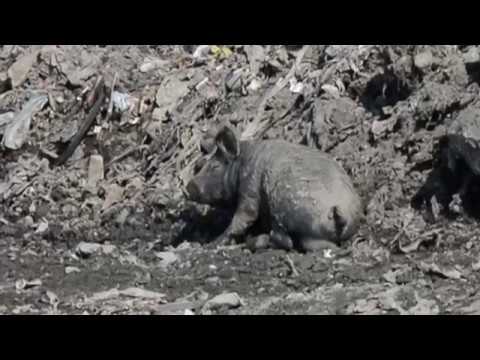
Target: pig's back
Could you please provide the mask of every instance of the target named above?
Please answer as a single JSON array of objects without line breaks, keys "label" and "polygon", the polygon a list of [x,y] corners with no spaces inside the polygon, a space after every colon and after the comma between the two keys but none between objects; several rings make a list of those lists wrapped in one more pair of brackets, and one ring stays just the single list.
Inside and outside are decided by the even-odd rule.
[{"label": "pig's back", "polygon": [[338,206],[345,216],[353,218],[360,210],[360,200],[349,177],[339,164],[323,152],[303,146],[278,140],[266,141],[262,144],[258,158],[258,165],[262,170],[262,188],[264,199],[268,204],[270,215],[277,223],[282,224],[290,231],[303,228],[309,228],[320,219],[325,217],[327,212],[331,210],[332,206]]}]

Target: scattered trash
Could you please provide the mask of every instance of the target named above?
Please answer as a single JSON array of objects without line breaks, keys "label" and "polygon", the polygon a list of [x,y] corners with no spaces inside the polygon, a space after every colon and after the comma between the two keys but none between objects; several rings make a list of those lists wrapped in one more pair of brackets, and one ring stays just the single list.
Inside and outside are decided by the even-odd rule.
[{"label": "scattered trash", "polygon": [[77,267],[71,266],[66,266],[65,268],[65,272],[67,275],[73,273],[78,273],[82,271]]},{"label": "scattered trash", "polygon": [[304,87],[303,83],[301,82],[299,82],[294,78],[290,80],[290,90],[292,93],[299,94],[303,93]]},{"label": "scattered trash", "polygon": [[42,285],[42,281],[39,279],[28,281],[24,279],[21,279],[15,282],[15,288],[18,290],[26,290],[32,288],[37,287]]},{"label": "scattered trash", "polygon": [[254,92],[258,90],[262,87],[262,82],[257,79],[253,79],[250,83],[247,88],[251,91]]},{"label": "scattered trash", "polygon": [[15,115],[13,112],[5,112],[7,113],[0,114],[0,135],[3,135],[5,129],[8,124],[14,119]]},{"label": "scattered trash", "polygon": [[291,270],[292,274],[292,276],[297,277],[299,276],[299,273],[296,268],[291,258],[287,255],[286,254],[286,259],[287,263],[289,266]]},{"label": "scattered trash", "polygon": [[115,91],[112,94],[112,96],[113,108],[120,113],[122,113],[128,111],[133,111],[133,110],[138,104],[138,99],[135,98],[127,94],[122,93]]},{"label": "scattered trash", "polygon": [[32,304],[28,304],[24,305],[16,306],[12,311],[12,313],[16,315],[21,314],[29,313],[29,314],[33,313],[37,313],[40,312],[36,309],[34,309]]},{"label": "scattered trash", "polygon": [[233,91],[242,93],[243,89],[243,71],[242,69],[238,69],[236,70],[231,72],[227,74],[225,81],[225,86],[228,91],[233,92]]},{"label": "scattered trash", "polygon": [[44,95],[37,95],[32,97],[18,114],[7,125],[4,131],[2,143],[6,147],[13,150],[17,150],[21,148],[28,136],[33,115],[42,109],[48,101],[48,96]]},{"label": "scattered trash", "polygon": [[102,249],[102,245],[101,244],[80,242],[77,246],[75,252],[78,255],[82,257],[88,257],[98,252]]},{"label": "scattered trash", "polygon": [[333,85],[327,84],[325,84],[321,86],[321,89],[332,96],[332,97],[336,99],[340,98],[340,93],[337,87]]},{"label": "scattered trash", "polygon": [[355,314],[373,315],[382,314],[382,310],[378,308],[378,304],[376,300],[371,300],[361,299],[356,301],[352,304],[348,306],[347,311],[348,313]]},{"label": "scattered trash", "polygon": [[475,300],[467,306],[460,308],[460,311],[463,313],[461,314],[470,315],[480,315],[480,299],[476,299],[478,300]]},{"label": "scattered trash", "polygon": [[205,314],[211,311],[214,311],[222,307],[226,307],[230,309],[239,307],[244,305],[244,301],[241,299],[237,293],[225,293],[227,294],[222,294],[214,297],[206,302],[201,311],[202,314]]},{"label": "scattered trash", "polygon": [[397,123],[398,119],[396,116],[392,116],[392,117],[386,120],[374,120],[371,127],[371,131],[374,138],[376,140],[380,138],[390,132],[392,132]]},{"label": "scattered trash", "polygon": [[195,50],[192,56],[196,59],[203,59],[207,57],[210,53],[210,45],[199,45]]},{"label": "scattered trash", "polygon": [[188,83],[184,81],[180,80],[179,74],[169,76],[163,81],[157,92],[155,99],[156,103],[158,107],[158,113],[163,117],[172,112],[178,104],[181,99],[189,93]]},{"label": "scattered trash", "polygon": [[6,72],[0,72],[0,94],[1,94],[11,89],[11,82]]},{"label": "scattered trash", "polygon": [[229,57],[232,55],[232,51],[227,47],[223,47],[213,46],[211,47],[211,51],[214,57],[221,59],[224,59]]},{"label": "scattered trash", "polygon": [[415,292],[415,299],[417,303],[416,305],[408,309],[408,314],[411,315],[438,315],[440,311],[440,310],[435,300],[431,300],[425,299],[419,297],[417,292]]},{"label": "scattered trash", "polygon": [[173,252],[165,251],[167,252],[157,252],[156,251],[155,256],[160,259],[159,266],[164,269],[165,269],[170,265],[178,261],[179,259],[177,255]]},{"label": "scattered trash", "polygon": [[431,52],[430,51],[426,51],[415,55],[414,59],[414,63],[416,67],[423,70],[424,69],[430,66],[433,62],[433,56]]},{"label": "scattered trash", "polygon": [[104,179],[104,168],[103,157],[99,155],[92,155],[90,158],[88,172],[88,186],[92,188],[96,188],[98,182]]},{"label": "scattered trash", "polygon": [[417,251],[422,245],[429,246],[435,246],[437,243],[438,235],[438,231],[433,231],[422,234],[419,238],[412,242],[406,245],[402,245],[401,241],[400,243],[399,241],[399,249],[402,253],[406,254]]},{"label": "scattered trash", "polygon": [[474,64],[480,62],[480,53],[478,47],[473,46],[469,48],[469,49],[463,56],[464,60],[466,64]]},{"label": "scattered trash", "polygon": [[111,289],[106,291],[98,292],[93,295],[85,300],[85,303],[92,303],[114,299],[124,296],[124,297],[146,299],[164,303],[166,295],[162,293],[151,291],[136,287],[131,287],[123,290],[119,290],[116,288]]},{"label": "scattered trash", "polygon": [[332,253],[332,249],[325,249],[323,250],[324,254],[324,257],[330,259],[328,258],[332,258],[335,256]]},{"label": "scattered trash", "polygon": [[113,205],[121,201],[123,197],[124,189],[118,185],[116,184],[111,184],[105,188],[106,193],[105,200],[102,206],[102,211],[103,211],[109,208]]},{"label": "scattered trash", "polygon": [[38,224],[38,225],[35,231],[36,234],[41,234],[47,231],[49,227],[48,221],[44,220]]},{"label": "scattered trash", "polygon": [[247,56],[250,66],[251,73],[254,75],[258,74],[262,65],[265,60],[265,54],[264,47],[260,45],[246,45],[245,47],[244,45],[244,50],[247,55]]},{"label": "scattered trash", "polygon": [[472,270],[476,271],[480,270],[480,260],[476,262],[477,263],[472,264]]},{"label": "scattered trash", "polygon": [[397,275],[396,272],[390,270],[382,275],[382,278],[388,282],[392,284],[396,284],[396,279]]},{"label": "scattered trash", "polygon": [[[479,156],[480,141],[477,93],[480,57],[479,45],[36,45],[0,45],[0,192],[0,251],[6,276],[0,288],[4,302],[1,313],[168,314],[210,314],[218,310],[243,314],[313,313],[402,314],[477,313],[476,295],[479,249],[477,220],[479,194],[475,179],[480,173]],[[281,139],[324,151],[345,168],[362,195],[366,210],[360,236],[338,250],[328,247],[312,253],[285,252],[272,248],[268,234],[239,238],[235,246],[204,245],[224,231],[231,210],[189,203],[182,190],[189,171],[197,172],[206,153],[214,149],[215,142],[207,137],[211,130],[226,123],[245,139]],[[411,197],[431,179],[432,195],[411,210]],[[235,296],[215,298],[206,306],[210,292],[242,290]],[[85,295],[112,288],[118,289],[98,295],[101,301],[84,302]],[[191,293],[194,288],[203,294],[174,300],[176,294]],[[43,281],[14,281],[33,275]]]},{"label": "scattered trash", "polygon": [[169,62],[167,61],[156,58],[146,58],[139,68],[140,72],[145,73],[151,72],[159,69],[163,71],[166,71],[169,64]]},{"label": "scattered trash", "polygon": [[74,46],[70,46],[66,51],[75,51],[77,54],[75,61],[61,50],[57,50],[55,56],[58,62],[58,68],[66,77],[72,86],[84,86],[85,82],[95,75],[102,64],[101,59],[95,55],[79,49],[77,50]]},{"label": "scattered trash", "polygon": [[143,289],[134,287],[117,292],[121,295],[132,297],[148,299],[159,300],[163,301],[166,295],[161,293],[156,292]]},{"label": "scattered trash", "polygon": [[108,255],[112,253],[116,250],[116,246],[112,245],[105,245],[94,243],[80,242],[77,246],[75,250],[75,253],[79,256],[83,258],[87,258],[91,256],[92,255],[102,252],[106,255]]},{"label": "scattered trash", "polygon": [[12,87],[15,88],[21,85],[26,80],[31,69],[34,64],[37,60],[39,54],[39,50],[33,48],[33,51],[27,53],[22,56],[13,63],[8,70],[8,75],[10,79]]},{"label": "scattered trash", "polygon": [[54,311],[56,311],[60,301],[57,295],[51,291],[47,290],[46,292],[46,296],[50,305],[54,308]]},{"label": "scattered trash", "polygon": [[426,273],[428,273],[441,276],[441,277],[448,278],[456,280],[462,279],[463,277],[462,272],[454,268],[447,269],[447,268],[440,267],[440,266],[434,263],[420,262],[418,265],[419,268]]}]

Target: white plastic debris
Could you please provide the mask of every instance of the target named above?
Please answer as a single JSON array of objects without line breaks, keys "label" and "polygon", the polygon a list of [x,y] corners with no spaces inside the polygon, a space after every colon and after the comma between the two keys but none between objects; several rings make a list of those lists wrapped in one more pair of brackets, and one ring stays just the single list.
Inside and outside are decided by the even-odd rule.
[{"label": "white plastic debris", "polygon": [[42,220],[38,225],[36,230],[35,231],[36,234],[41,234],[47,231],[49,227],[48,221],[46,220]]},{"label": "white plastic debris", "polygon": [[112,94],[112,98],[113,106],[114,110],[121,113],[125,112],[129,110],[132,110],[135,105],[138,101],[135,97],[133,97],[128,94],[122,93],[115,91]]},{"label": "white plastic debris", "polygon": [[16,280],[15,287],[18,290],[22,290],[34,287],[40,286],[42,285],[42,281],[40,279],[36,279],[31,281],[28,281],[24,279],[21,279],[17,281]]},{"label": "white plastic debris", "polygon": [[423,52],[415,55],[414,59],[414,63],[417,68],[422,69],[428,68],[433,62],[433,56],[431,52],[432,51],[425,51]]},{"label": "white plastic debris", "polygon": [[250,83],[247,88],[251,91],[254,92],[261,88],[262,84],[260,80],[256,79],[253,79]]},{"label": "white plastic debris", "polygon": [[84,242],[80,242],[77,246],[75,250],[76,255],[80,256],[81,257],[88,257],[94,254],[102,252],[103,253],[107,255],[108,255],[114,252],[116,248],[114,245],[103,245],[95,243]]},{"label": "white plastic debris", "polygon": [[204,58],[208,56],[210,52],[210,45],[199,45],[195,50],[193,54],[193,58],[197,59],[201,59]]},{"label": "white plastic debris", "polygon": [[71,266],[66,266],[65,268],[65,272],[67,275],[73,273],[78,273],[82,271],[77,267]]},{"label": "white plastic debris", "polygon": [[169,251],[165,251],[163,252],[159,252],[155,253],[156,257],[158,257],[160,260],[159,266],[164,269],[165,269],[170,265],[174,263],[178,260],[178,256],[174,253]]},{"label": "white plastic debris", "polygon": [[0,135],[2,135],[3,134],[6,127],[14,118],[15,116],[14,112],[5,112],[7,113],[0,114]]},{"label": "white plastic debris", "polygon": [[289,81],[290,85],[290,91],[293,93],[300,94],[303,92],[304,88],[304,86],[302,82],[298,82],[295,78],[293,78]]},{"label": "white plastic debris", "polygon": [[332,249],[325,249],[323,252],[324,257],[327,258],[333,258],[334,255],[332,253]]},{"label": "white plastic debris", "polygon": [[5,129],[3,137],[3,145],[7,148],[14,150],[17,150],[21,148],[27,138],[33,114],[41,110],[48,101],[48,95],[37,95],[32,97],[18,114],[8,124]]}]

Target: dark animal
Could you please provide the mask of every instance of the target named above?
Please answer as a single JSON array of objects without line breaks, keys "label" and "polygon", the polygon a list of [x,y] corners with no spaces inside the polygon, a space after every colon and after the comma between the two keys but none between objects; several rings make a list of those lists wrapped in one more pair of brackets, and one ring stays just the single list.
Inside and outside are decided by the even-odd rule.
[{"label": "dark animal", "polygon": [[480,110],[474,107],[462,110],[449,126],[445,135],[439,138],[437,148],[434,154],[434,166],[425,183],[412,199],[411,205],[419,210],[425,203],[431,212],[431,200],[434,195],[446,212],[449,213],[449,206],[454,194],[458,194],[462,202],[462,206],[467,213],[475,217],[480,217],[480,208],[478,204],[480,193],[479,181],[480,177]]},{"label": "dark animal", "polygon": [[239,141],[232,129],[225,126],[216,135],[213,141],[202,147],[205,154],[195,166],[193,177],[188,183],[184,191],[188,199],[196,202],[216,206],[235,207],[236,211],[231,223],[218,240],[222,243],[228,243],[245,235],[248,229],[258,220],[269,229],[272,243],[278,247],[288,249],[295,247],[305,251],[312,251],[323,248],[325,241],[338,244],[350,238],[358,229],[362,211],[361,201],[349,177],[339,164],[324,153],[317,150],[279,140],[247,141]]}]

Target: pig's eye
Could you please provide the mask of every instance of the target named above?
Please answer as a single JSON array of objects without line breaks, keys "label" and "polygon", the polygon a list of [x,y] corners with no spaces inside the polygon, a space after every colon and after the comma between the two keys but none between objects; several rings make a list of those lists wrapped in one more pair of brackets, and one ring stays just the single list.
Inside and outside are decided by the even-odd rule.
[{"label": "pig's eye", "polygon": [[195,174],[199,172],[203,168],[205,164],[205,160],[203,159],[198,161],[197,161],[194,166],[194,170],[193,168]]},{"label": "pig's eye", "polygon": [[212,170],[216,170],[216,169],[220,168],[220,164],[218,163],[212,163],[210,166]]}]

